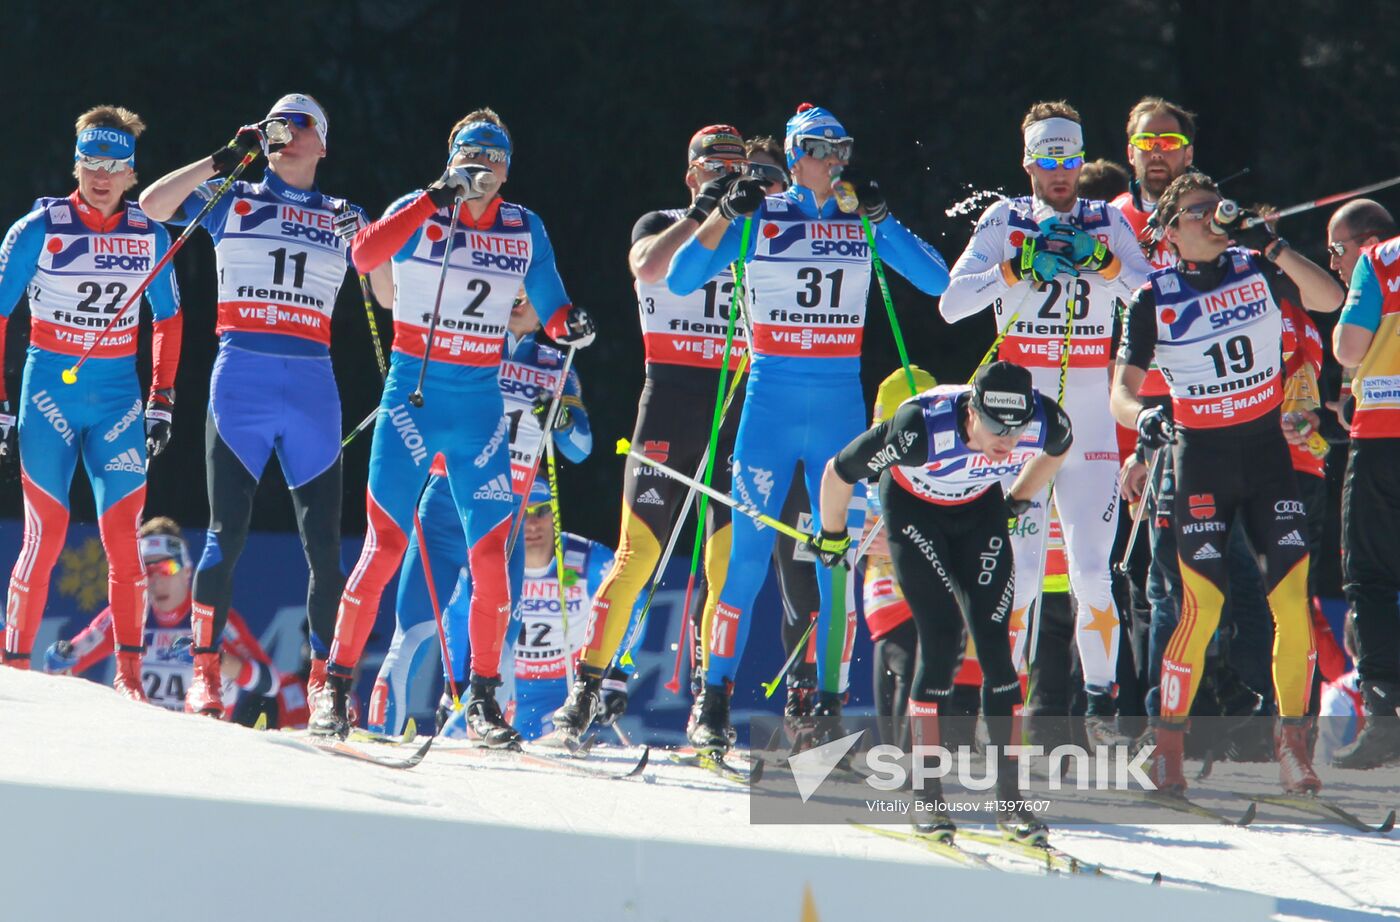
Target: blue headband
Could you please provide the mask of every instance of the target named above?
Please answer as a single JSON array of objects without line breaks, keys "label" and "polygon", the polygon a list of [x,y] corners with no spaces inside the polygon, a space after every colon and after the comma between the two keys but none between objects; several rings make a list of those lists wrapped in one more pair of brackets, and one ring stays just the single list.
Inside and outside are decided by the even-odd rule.
[{"label": "blue headband", "polygon": [[546,479],[538,477],[532,485],[529,497],[529,505],[533,506],[543,503],[548,503],[551,498],[551,493]]},{"label": "blue headband", "polygon": [[117,128],[101,126],[87,129],[78,134],[75,149],[75,161],[83,157],[88,157],[124,160],[134,168],[136,139],[132,134]]},{"label": "blue headband", "polygon": [[449,149],[449,161],[455,156],[459,148],[472,146],[504,150],[507,166],[510,162],[511,152],[511,142],[503,129],[494,123],[485,121],[473,121],[463,126],[454,137]]},{"label": "blue headband", "polygon": [[786,122],[785,137],[785,152],[789,170],[804,155],[797,143],[798,136],[815,136],[835,140],[849,137],[845,128],[833,114],[827,109],[804,103],[794,115]]}]

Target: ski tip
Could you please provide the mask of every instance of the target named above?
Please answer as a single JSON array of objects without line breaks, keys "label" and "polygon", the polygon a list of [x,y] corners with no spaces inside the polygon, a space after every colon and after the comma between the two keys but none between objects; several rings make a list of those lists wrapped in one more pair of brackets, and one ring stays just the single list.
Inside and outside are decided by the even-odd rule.
[{"label": "ski tip", "polygon": [[422,745],[410,756],[408,760],[411,765],[416,765],[427,753],[436,739],[436,735],[428,737]]},{"label": "ski tip", "polygon": [[625,438],[619,438],[616,443],[616,453],[620,455],[626,455],[630,451],[631,445],[630,441]]},{"label": "ski tip", "polygon": [[402,742],[407,743],[412,742],[417,736],[416,720],[410,716],[407,720],[402,736]]},{"label": "ski tip", "polygon": [[264,731],[268,729],[268,720],[266,712],[260,713],[252,729],[256,731]]},{"label": "ski tip", "polygon": [[757,758],[752,765],[750,772],[750,785],[757,785],[761,780],[766,762],[761,758]]},{"label": "ski tip", "polygon": [[1255,818],[1257,814],[1257,803],[1251,802],[1239,819],[1236,824],[1240,826],[1248,826]]},{"label": "ski tip", "polygon": [[641,774],[648,764],[650,755],[650,745],[644,747],[641,757],[635,766],[624,777],[635,777]]},{"label": "ski tip", "polygon": [[1156,872],[1153,876],[1151,883],[1152,886],[1161,886],[1163,880],[1161,872]]},{"label": "ski tip", "polygon": [[1397,816],[1396,810],[1391,810],[1386,819],[1376,828],[1376,832],[1383,835],[1390,833],[1395,827]]}]

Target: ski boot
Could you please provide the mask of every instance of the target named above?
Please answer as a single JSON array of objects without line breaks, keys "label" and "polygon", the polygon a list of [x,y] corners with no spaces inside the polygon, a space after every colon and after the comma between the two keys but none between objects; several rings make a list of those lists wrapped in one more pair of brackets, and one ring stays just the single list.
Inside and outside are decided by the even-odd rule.
[{"label": "ski boot", "polygon": [[998,761],[997,796],[998,802],[997,825],[1004,837],[1021,844],[1041,846],[1047,844],[1049,829],[1030,809],[1016,779],[1016,761],[1008,757],[1000,757]]},{"label": "ski boot", "polygon": [[505,719],[495,697],[495,689],[503,683],[499,677],[484,677],[472,674],[466,706],[466,720],[469,728],[488,748],[520,748],[521,736]]},{"label": "ski boot", "polygon": [[1371,769],[1400,761],[1400,718],[1397,714],[1397,707],[1400,703],[1400,683],[1361,681],[1361,687],[1366,722],[1357,739],[1334,753],[1332,763],[1333,767],[1353,769]]},{"label": "ski boot", "polygon": [[578,742],[601,712],[601,693],[602,677],[584,668],[579,668],[565,703],[553,713],[552,718],[556,736],[566,741]]},{"label": "ski boot", "polygon": [[1112,690],[1094,687],[1086,689],[1087,699],[1085,718],[1085,731],[1090,747],[1105,747],[1111,749],[1118,746],[1128,747],[1132,745],[1132,739],[1118,730],[1116,703]]},{"label": "ski boot", "polygon": [[784,716],[788,718],[804,718],[812,716],[816,701],[816,693],[815,682],[811,680],[793,680],[790,676],[787,682]]},{"label": "ski boot", "polygon": [[131,700],[144,703],[148,700],[144,690],[141,676],[143,652],[142,648],[118,648],[116,655],[116,670],[113,685],[118,694]]},{"label": "ski boot", "polygon": [[195,652],[191,684],[186,694],[185,705],[186,712],[218,717],[222,716],[224,709],[221,697],[221,688],[222,682],[220,654],[216,651]]},{"label": "ski boot", "polygon": [[1184,796],[1187,789],[1183,766],[1185,725],[1158,722],[1151,728],[1156,748],[1148,765],[1149,776],[1158,791],[1177,796]]},{"label": "ski boot", "polygon": [[627,682],[630,676],[620,668],[611,667],[601,683],[602,693],[601,704],[595,721],[599,726],[610,727],[626,713],[629,698]]},{"label": "ski boot", "polygon": [[324,688],[314,704],[314,709],[308,724],[308,731],[314,736],[335,737],[343,740],[348,737],[351,725],[348,715],[348,704],[351,680],[350,676],[328,675]]},{"label": "ski boot", "polygon": [[911,791],[910,821],[915,832],[934,840],[951,844],[957,828],[944,808],[944,795],[940,779],[935,778],[925,783],[920,791]]},{"label": "ski boot", "polygon": [[720,759],[732,746],[730,718],[730,701],[733,687],[732,682],[726,681],[724,685],[705,685],[692,710],[693,722],[688,732],[689,741],[698,753],[712,755]]},{"label": "ski boot", "polygon": [[309,672],[306,682],[306,699],[310,707],[314,710],[317,700],[326,687],[327,669],[327,659],[318,659],[313,656],[310,660]]},{"label": "ski boot", "polygon": [[14,653],[7,651],[0,650],[0,666],[5,666],[24,671],[29,671],[31,667],[31,660],[29,654]]},{"label": "ski boot", "polygon": [[1312,721],[1307,718],[1279,718],[1275,730],[1275,743],[1282,787],[1289,794],[1315,794],[1322,786],[1313,768],[1309,738]]}]

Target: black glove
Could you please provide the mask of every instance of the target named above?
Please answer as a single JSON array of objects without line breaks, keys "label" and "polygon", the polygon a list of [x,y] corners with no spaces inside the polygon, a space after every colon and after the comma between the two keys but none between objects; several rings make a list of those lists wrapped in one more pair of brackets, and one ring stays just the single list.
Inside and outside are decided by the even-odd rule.
[{"label": "black glove", "polygon": [[494,193],[499,183],[494,173],[487,167],[475,164],[448,167],[439,179],[428,187],[426,191],[429,197],[438,208],[449,206],[457,197],[466,200],[479,199]]},{"label": "black glove", "polygon": [[336,236],[340,239],[349,247],[358,231],[365,226],[364,222],[359,211],[352,207],[346,207],[334,214],[332,221],[332,229]]},{"label": "black glove", "polygon": [[851,543],[850,536],[846,531],[830,532],[823,528],[819,534],[811,536],[807,543],[808,547],[823,565],[829,568],[834,568],[840,565],[845,565],[845,557]]},{"label": "black glove", "polygon": [[843,169],[839,181],[848,183],[856,195],[863,212],[872,224],[876,224],[888,217],[888,207],[884,196],[877,182],[855,169],[847,167]]},{"label": "black glove", "polygon": [[546,332],[555,343],[580,349],[585,348],[592,343],[596,335],[596,329],[590,316],[584,309],[570,305],[567,310],[556,317]]},{"label": "black glove", "polygon": [[573,424],[567,396],[561,396],[553,427],[549,427],[547,423],[548,410],[553,400],[553,395],[548,392],[544,392],[535,397],[533,404],[533,413],[542,428],[549,428],[556,432],[566,430]]},{"label": "black glove", "polygon": [[1217,207],[1211,222],[1213,228],[1227,234],[1235,245],[1262,252],[1278,238],[1266,222],[1260,222],[1249,227],[1242,227],[1245,222],[1259,217],[1257,212],[1239,208],[1234,202],[1226,200],[1221,202]]},{"label": "black glove", "polygon": [[733,183],[739,179],[740,175],[736,173],[727,173],[717,179],[711,180],[701,185],[691,206],[685,213],[684,217],[703,223],[718,204]]},{"label": "black glove", "polygon": [[267,152],[280,149],[284,144],[266,144],[266,135],[262,127],[255,125],[248,125],[239,129],[233,139],[210,155],[217,175],[223,176],[231,172],[246,155],[253,152],[262,152],[266,147]]},{"label": "black glove", "polygon": [[1025,499],[1013,498],[1009,493],[1005,497],[1005,502],[1009,517],[1014,518],[1018,518],[1031,508],[1033,504],[1031,500]]},{"label": "black glove", "polygon": [[17,418],[9,400],[0,401],[0,460],[12,460],[18,457],[18,445]]},{"label": "black glove", "polygon": [[740,178],[730,185],[718,204],[720,214],[727,220],[732,220],[739,215],[750,215],[757,210],[766,197],[766,186],[761,181],[751,178]]},{"label": "black glove", "polygon": [[169,443],[171,436],[171,426],[175,395],[174,389],[167,388],[153,391],[146,407],[145,417],[146,444],[148,456],[153,458],[161,453]]},{"label": "black glove", "polygon": [[595,723],[600,726],[612,726],[616,720],[625,714],[628,705],[627,674],[619,668],[611,667],[602,681],[601,713],[595,717]]},{"label": "black glove", "polygon": [[1160,406],[1143,407],[1136,418],[1136,427],[1140,443],[1150,450],[1159,449],[1176,441],[1173,424],[1167,417],[1164,408]]}]

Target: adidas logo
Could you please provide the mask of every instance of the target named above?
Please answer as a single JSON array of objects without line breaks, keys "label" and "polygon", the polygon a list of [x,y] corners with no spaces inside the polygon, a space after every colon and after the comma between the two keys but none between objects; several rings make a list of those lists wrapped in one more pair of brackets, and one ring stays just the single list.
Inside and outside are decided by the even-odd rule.
[{"label": "adidas logo", "polygon": [[1221,555],[1219,551],[1215,549],[1211,543],[1208,542],[1201,546],[1193,556],[1194,560],[1220,559]]},{"label": "adidas logo", "polygon": [[1279,546],[1296,546],[1300,547],[1307,545],[1300,533],[1299,530],[1295,529],[1277,541]]},{"label": "adidas logo", "polygon": [[140,474],[145,474],[145,467],[144,458],[135,447],[128,449],[109,461],[103,469],[107,471],[122,471]]},{"label": "adidas logo", "polygon": [[636,501],[641,504],[666,505],[655,488],[651,488],[639,496]]},{"label": "adidas logo", "polygon": [[501,473],[477,490],[473,495],[473,499],[484,500],[490,500],[506,502],[511,502],[513,497],[509,476]]}]

